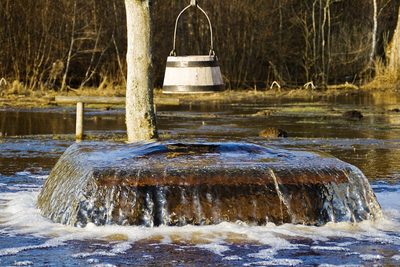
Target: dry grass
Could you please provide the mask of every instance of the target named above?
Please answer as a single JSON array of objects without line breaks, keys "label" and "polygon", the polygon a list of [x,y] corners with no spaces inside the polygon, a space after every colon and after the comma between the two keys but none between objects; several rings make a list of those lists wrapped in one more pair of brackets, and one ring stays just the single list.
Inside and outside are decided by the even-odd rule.
[{"label": "dry grass", "polygon": [[70,88],[66,91],[62,92],[42,85],[41,84],[37,90],[30,90],[25,86],[23,82],[16,80],[11,83],[4,83],[0,84],[0,96],[4,97],[5,96],[18,95],[23,96],[38,95],[36,94],[43,95],[43,94],[50,95],[62,95],[101,96],[125,96],[126,86],[116,86],[111,82],[107,82],[107,79],[104,79],[100,86],[97,88],[89,87],[85,87],[81,89],[76,89]]},{"label": "dry grass", "polygon": [[[202,101],[215,102],[238,102],[246,100],[259,100],[265,98],[299,98],[318,97],[330,95],[342,95],[356,93],[391,92],[389,93],[397,92],[397,88],[400,88],[400,81],[394,82],[390,79],[386,77],[383,65],[377,65],[377,73],[379,74],[375,80],[367,85],[363,86],[360,90],[353,90],[350,88],[344,88],[324,91],[299,88],[295,89],[281,88],[281,90],[270,90],[260,91],[248,90],[250,91],[240,90],[236,91],[228,90],[218,93],[194,94],[163,94],[161,89],[154,89],[154,96],[158,98],[178,98],[182,102],[198,102]],[[81,89],[72,89],[62,92],[41,86],[36,90],[28,90],[22,82],[16,81],[6,84],[3,82],[0,86],[0,107],[41,107],[48,108],[55,105],[55,96],[99,96],[110,97],[114,96],[121,97],[125,96],[126,86],[116,85],[116,82],[109,82],[104,78],[102,84],[98,88],[88,87]]]},{"label": "dry grass", "polygon": [[2,83],[0,86],[0,107],[51,107],[55,105],[55,96],[118,96],[120,97],[125,96],[126,86],[115,86],[110,82],[104,82],[100,88],[94,88],[88,87],[81,89],[70,89],[64,92],[56,91],[43,85],[39,86],[39,89],[35,90],[30,90],[21,82],[16,80],[10,83]]},{"label": "dry grass", "polygon": [[6,95],[29,95],[30,93],[30,91],[26,89],[25,85],[21,82],[16,80],[11,83],[5,84],[5,83],[1,85],[0,90],[0,94],[1,96]]},{"label": "dry grass", "polygon": [[374,62],[374,66],[375,76],[372,81],[362,86],[362,89],[368,90],[393,92],[394,91],[398,91],[400,87],[399,71],[395,70],[392,70],[388,68],[386,63],[381,59],[379,59]]}]

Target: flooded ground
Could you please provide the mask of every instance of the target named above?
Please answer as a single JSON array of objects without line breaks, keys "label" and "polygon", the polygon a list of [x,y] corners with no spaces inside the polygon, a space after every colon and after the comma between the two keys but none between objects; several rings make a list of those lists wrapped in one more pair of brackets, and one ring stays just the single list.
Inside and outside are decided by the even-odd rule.
[{"label": "flooded ground", "polygon": [[[184,102],[179,106],[157,106],[159,130],[163,139],[174,140],[195,140],[199,142],[214,140],[244,140],[257,143],[261,142],[271,146],[301,149],[313,149],[326,152],[361,169],[369,180],[387,218],[378,222],[365,222],[358,224],[331,224],[321,227],[294,225],[276,226],[272,224],[263,227],[231,223],[224,223],[212,226],[159,227],[155,228],[118,226],[75,228],[53,223],[41,216],[35,206],[37,197],[52,168],[67,147],[74,143],[75,108],[39,109],[0,109],[0,266],[153,266],[395,266],[400,265],[400,113],[400,96],[353,96],[298,99],[281,99],[263,98],[238,102],[204,102],[198,101]],[[89,140],[114,140],[120,142],[126,138],[124,110],[119,108],[107,111],[89,107],[85,115],[85,130]],[[287,132],[290,137],[269,139],[258,137],[260,131],[273,125]],[[344,120],[341,115],[347,110],[358,110],[365,116],[359,120]],[[255,116],[259,111],[265,111],[263,115]]]}]

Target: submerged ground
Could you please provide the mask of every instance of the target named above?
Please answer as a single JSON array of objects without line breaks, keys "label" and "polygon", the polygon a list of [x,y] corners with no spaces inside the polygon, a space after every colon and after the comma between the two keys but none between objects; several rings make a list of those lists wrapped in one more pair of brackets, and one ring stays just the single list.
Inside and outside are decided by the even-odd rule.
[{"label": "submerged ground", "polygon": [[[262,227],[243,224],[225,223],[214,226],[159,227],[155,228],[110,226],[100,227],[90,225],[82,229],[56,224],[42,217],[36,207],[37,196],[55,163],[65,150],[74,143],[75,119],[75,106],[58,107],[52,104],[43,108],[4,107],[0,109],[0,266],[14,265],[59,266],[60,261],[65,266],[350,266],[395,266],[400,264],[400,127],[400,95],[391,93],[360,94],[355,92],[335,94],[317,94],[297,95],[288,91],[285,97],[258,93],[257,97],[238,97],[230,98],[226,95],[212,96],[206,101],[190,97],[182,98],[180,106],[157,106],[157,118],[161,137],[165,140],[206,142],[212,140],[238,140],[271,146],[301,150],[313,149],[328,153],[361,169],[370,182],[386,217],[384,221],[355,224],[330,224],[320,227],[287,224],[280,226],[272,224]],[[105,140],[119,142],[126,140],[126,134],[123,108],[117,106],[107,110],[99,106],[88,106],[85,118],[86,142]],[[289,138],[259,138],[258,133],[268,127],[277,127],[286,131]],[[363,115],[363,119],[347,119],[342,117],[343,112],[357,110]]]}]

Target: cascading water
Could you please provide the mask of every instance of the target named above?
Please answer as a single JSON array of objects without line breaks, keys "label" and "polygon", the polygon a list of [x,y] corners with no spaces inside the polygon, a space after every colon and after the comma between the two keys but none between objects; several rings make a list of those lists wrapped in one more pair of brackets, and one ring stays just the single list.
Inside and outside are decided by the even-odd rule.
[{"label": "cascading water", "polygon": [[365,220],[373,220],[382,217],[382,212],[368,181],[358,168],[325,154],[307,151],[293,151],[245,143],[194,143],[186,144],[156,141],[148,141],[132,144],[102,143],[80,143],[72,145],[63,155],[52,171],[38,198],[37,206],[41,209],[41,213],[55,222],[82,227],[90,223],[97,225],[138,225],[153,226],[168,225],[172,226],[217,224],[224,221],[263,225],[272,222],[276,224],[290,223],[312,225],[322,225],[328,222],[359,222]]}]

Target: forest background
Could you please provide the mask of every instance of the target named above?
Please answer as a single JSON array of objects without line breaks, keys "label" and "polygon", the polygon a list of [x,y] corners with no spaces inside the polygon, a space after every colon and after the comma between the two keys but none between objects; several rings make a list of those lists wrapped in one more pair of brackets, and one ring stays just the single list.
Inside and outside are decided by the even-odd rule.
[{"label": "forest background", "polygon": [[[310,82],[318,89],[323,89],[330,85],[342,84],[346,82],[360,86],[370,82],[377,77],[387,77],[388,45],[392,39],[397,22],[400,0],[234,0],[230,1],[214,0],[198,0],[199,5],[209,14],[213,26],[214,48],[220,60],[222,75],[228,89],[268,89],[274,81],[285,87],[301,87]],[[20,94],[49,89],[60,91],[74,90],[88,87],[113,90],[126,87],[126,69],[127,32],[124,0],[99,1],[95,0],[0,0],[0,94]],[[154,82],[156,87],[162,87],[166,59],[172,49],[175,20],[180,11],[189,4],[190,0],[154,0],[153,4],[154,12],[153,38],[154,52]],[[177,41],[177,55],[208,54],[210,47],[210,33],[206,18],[198,9],[192,8],[183,14],[178,24]]]}]

